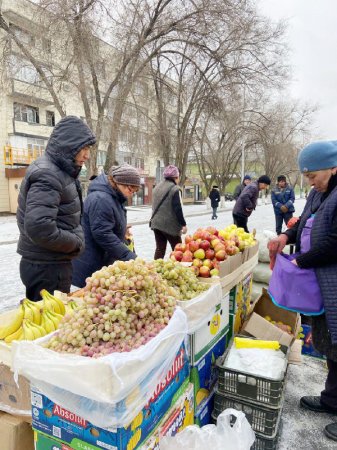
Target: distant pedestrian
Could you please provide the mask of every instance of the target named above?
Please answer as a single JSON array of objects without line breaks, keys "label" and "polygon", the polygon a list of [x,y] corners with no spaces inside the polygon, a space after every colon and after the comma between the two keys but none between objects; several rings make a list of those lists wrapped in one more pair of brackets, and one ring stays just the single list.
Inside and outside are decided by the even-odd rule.
[{"label": "distant pedestrian", "polygon": [[247,228],[248,218],[256,207],[259,194],[259,190],[260,191],[267,188],[271,184],[270,178],[266,175],[261,175],[258,180],[251,183],[246,186],[240,195],[234,207],[233,212],[233,216],[234,222],[238,227],[242,227],[248,233],[248,226]]},{"label": "distant pedestrian", "polygon": [[288,184],[284,175],[280,175],[277,179],[277,185],[272,189],[271,194],[272,203],[274,208],[275,217],[276,223],[276,232],[278,236],[282,231],[283,220],[287,226],[288,221],[292,218],[295,210],[294,205],[295,200],[295,196],[293,188]]},{"label": "distant pedestrian", "polygon": [[244,189],[244,188],[252,182],[251,178],[249,175],[245,175],[243,179],[243,182],[236,186],[233,196],[234,200],[237,200]]},{"label": "distant pedestrian", "polygon": [[164,258],[167,246],[167,242],[169,242],[173,251],[176,244],[182,242],[181,235],[187,232],[186,224],[183,213],[182,206],[182,199],[180,187],[178,186],[179,178],[179,169],[173,165],[169,165],[165,169],[163,174],[164,178],[155,188],[153,193],[152,216],[150,220],[150,227],[154,232],[156,243],[156,247],[154,259]]},{"label": "distant pedestrian", "polygon": [[211,201],[211,206],[213,210],[212,217],[211,219],[214,220],[218,218],[217,213],[217,209],[219,205],[220,200],[220,198],[221,200],[219,191],[218,186],[214,185],[209,195],[209,197]]}]

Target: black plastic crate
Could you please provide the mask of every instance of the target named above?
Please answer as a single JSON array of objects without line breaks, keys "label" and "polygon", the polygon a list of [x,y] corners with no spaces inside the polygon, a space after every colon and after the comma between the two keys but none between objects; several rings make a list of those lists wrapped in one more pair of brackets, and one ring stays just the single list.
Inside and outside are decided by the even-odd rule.
[{"label": "black plastic crate", "polygon": [[[286,368],[280,380],[276,380],[247,373],[223,367],[223,364],[234,342],[232,339],[224,355],[217,359],[218,375],[218,391],[220,394],[233,396],[242,398],[242,399],[255,402],[266,405],[270,408],[280,408],[282,397],[284,382],[286,375]],[[289,349],[282,345],[280,349],[285,353],[286,360],[288,360]]]},{"label": "black plastic crate", "polygon": [[231,397],[227,395],[225,396],[217,391],[215,391],[214,404],[214,409],[213,414],[215,419],[222,411],[228,408],[232,408],[244,412],[255,433],[256,432],[261,433],[266,436],[271,437],[276,433],[279,419],[282,409],[282,404],[280,409],[269,408],[265,406],[256,403],[244,401],[241,399]]},{"label": "black plastic crate", "polygon": [[262,435],[258,433],[254,433],[256,438],[251,450],[277,450],[279,437],[281,432],[282,425],[282,421],[280,421],[278,427],[277,426],[277,431],[273,436],[269,437]]}]

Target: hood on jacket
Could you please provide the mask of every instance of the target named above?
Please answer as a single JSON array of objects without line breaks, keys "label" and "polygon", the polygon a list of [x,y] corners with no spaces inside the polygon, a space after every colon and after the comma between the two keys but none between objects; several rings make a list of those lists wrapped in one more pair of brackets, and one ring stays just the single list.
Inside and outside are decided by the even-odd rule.
[{"label": "hood on jacket", "polygon": [[84,147],[94,145],[96,142],[96,138],[88,126],[79,118],[75,116],[66,116],[57,123],[48,141],[46,149],[46,153],[60,168],[64,170],[70,175],[76,178],[79,174],[81,167],[76,165],[74,159],[78,152]]},{"label": "hood on jacket", "polygon": [[109,182],[107,175],[104,173],[102,173],[93,180],[90,184],[88,190],[88,196],[92,193],[98,191],[104,192],[115,197],[122,203],[123,203],[127,200],[125,196],[119,191],[113,188]]}]

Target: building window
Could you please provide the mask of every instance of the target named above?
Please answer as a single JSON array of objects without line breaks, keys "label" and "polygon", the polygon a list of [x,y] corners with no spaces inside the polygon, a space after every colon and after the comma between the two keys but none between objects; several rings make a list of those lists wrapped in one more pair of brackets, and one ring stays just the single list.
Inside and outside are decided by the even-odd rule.
[{"label": "building window", "polygon": [[51,111],[46,111],[46,125],[49,126],[55,126],[55,113]]},{"label": "building window", "polygon": [[45,150],[45,141],[42,139],[31,138],[27,138],[27,146],[29,155],[32,159],[36,159],[37,157],[42,156]]},{"label": "building window", "polygon": [[144,170],[144,159],[142,158],[136,158],[135,162],[135,166],[137,169],[141,169]]},{"label": "building window", "polygon": [[36,123],[36,124],[40,123],[39,120],[39,109],[35,107],[18,103],[14,103],[14,116],[15,120],[31,123]]}]

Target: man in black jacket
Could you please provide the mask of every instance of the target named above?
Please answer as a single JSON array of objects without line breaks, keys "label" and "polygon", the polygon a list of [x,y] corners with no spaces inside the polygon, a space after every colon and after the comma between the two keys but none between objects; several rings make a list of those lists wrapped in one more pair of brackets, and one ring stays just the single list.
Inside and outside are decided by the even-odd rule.
[{"label": "man in black jacket", "polygon": [[30,165],[21,186],[18,201],[17,219],[20,235],[17,251],[22,257],[20,264],[20,277],[26,288],[26,296],[30,299],[36,301],[40,299],[40,291],[44,288],[50,291],[58,290],[69,292],[71,283],[72,273],[71,260],[79,254],[84,248],[84,239],[81,225],[82,201],[81,189],[78,177],[83,165],[90,157],[90,146],[95,144],[96,140],[92,132],[82,120],[74,116],[67,116],[56,125],[48,141],[45,154]]},{"label": "man in black jacket", "polygon": [[219,191],[218,186],[214,185],[209,195],[209,197],[211,201],[211,206],[213,210],[212,216],[212,220],[214,220],[218,218],[217,213],[217,209],[219,205],[220,200],[221,200]]}]

